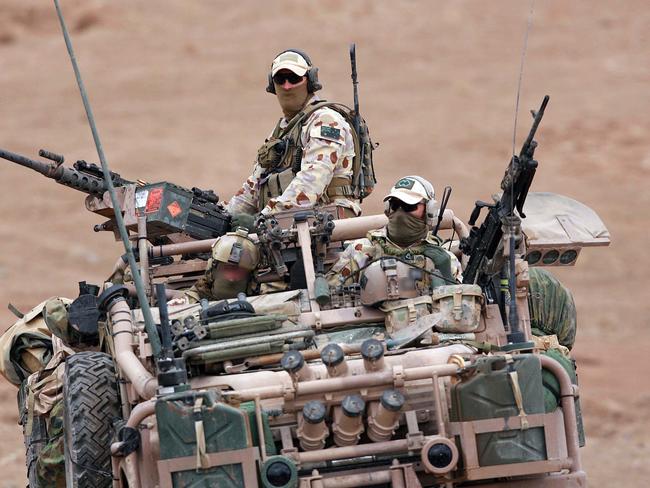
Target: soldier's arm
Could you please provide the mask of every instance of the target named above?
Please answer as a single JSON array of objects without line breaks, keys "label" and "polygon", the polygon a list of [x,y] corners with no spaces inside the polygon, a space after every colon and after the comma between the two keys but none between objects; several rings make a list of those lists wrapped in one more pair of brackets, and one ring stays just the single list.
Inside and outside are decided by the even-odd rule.
[{"label": "soldier's arm", "polygon": [[254,215],[258,213],[259,183],[261,168],[256,164],[252,173],[244,182],[241,187],[230,200],[227,206],[227,211],[232,215],[241,214]]},{"label": "soldier's arm", "polygon": [[298,207],[312,207],[317,203],[331,182],[335,166],[344,155],[346,130],[350,131],[349,127],[340,116],[337,116],[330,111],[325,110],[321,113],[317,112],[315,116],[303,130],[306,135],[300,169],[291,182],[280,196],[270,200],[266,207],[262,210],[262,214],[269,215],[280,211],[292,209]]},{"label": "soldier's arm", "polygon": [[450,257],[451,270],[451,274],[454,279],[460,283],[462,283],[463,278],[462,271],[462,267],[460,262],[456,256],[452,252],[445,249]]},{"label": "soldier's arm", "polygon": [[377,252],[377,248],[373,246],[370,240],[365,238],[354,241],[346,247],[330,270],[326,273],[326,278],[330,286],[349,285],[359,281],[359,270],[376,258]]}]

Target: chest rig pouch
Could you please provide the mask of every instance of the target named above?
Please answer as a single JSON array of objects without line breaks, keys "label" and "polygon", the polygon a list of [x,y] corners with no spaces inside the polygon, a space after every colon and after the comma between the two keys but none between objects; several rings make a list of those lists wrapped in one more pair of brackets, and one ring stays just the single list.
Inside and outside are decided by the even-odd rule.
[{"label": "chest rig pouch", "polygon": [[280,120],[276,126],[270,138],[258,149],[257,162],[264,170],[261,176],[260,182],[259,209],[264,208],[270,199],[277,197],[283,193],[293,179],[296,173],[300,170],[303,150],[300,140],[300,136],[304,121],[316,110],[328,103],[320,101],[310,104],[294,116],[284,128],[280,127]]}]

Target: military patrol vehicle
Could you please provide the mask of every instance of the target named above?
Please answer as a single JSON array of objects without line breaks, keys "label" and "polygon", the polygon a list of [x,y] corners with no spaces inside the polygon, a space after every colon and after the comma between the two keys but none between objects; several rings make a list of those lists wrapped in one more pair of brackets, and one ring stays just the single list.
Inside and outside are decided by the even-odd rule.
[{"label": "military patrol vehicle", "polygon": [[[122,185],[122,212],[138,256],[138,265],[154,324],[148,324],[123,257],[119,256],[106,282],[95,287],[83,283],[78,299],[46,301],[20,319],[5,335],[5,375],[21,387],[20,401],[31,486],[42,486],[42,472],[63,473],[67,486],[164,487],[199,486],[238,487],[419,486],[582,486],[586,483],[579,450],[584,441],[575,368],[569,353],[576,323],[558,317],[559,300],[573,304],[543,267],[574,265],[584,247],[608,245],[609,233],[594,211],[570,198],[550,193],[527,193],[537,162],[524,150],[512,160],[502,182],[503,196],[490,205],[479,202],[470,223],[475,224],[481,207],[490,207],[483,224],[468,226],[448,208],[441,212],[439,229],[463,264],[465,283],[441,286],[386,311],[363,304],[366,286],[329,287],[321,275],[348,242],[386,224],[383,214],[335,221],[330,208],[281,214],[262,221],[250,238],[258,243],[261,258],[254,277],[260,283],[285,283],[285,291],[193,304],[178,299],[203,271],[215,238],[204,239],[182,223],[197,195],[166,183],[144,186],[129,182]],[[98,191],[87,196],[86,207],[110,219],[102,227],[115,228],[110,200]],[[512,229],[503,223],[513,214],[522,217],[513,249],[508,245]],[[60,449],[64,460],[46,457]]]},{"label": "military patrol vehicle", "polygon": [[[80,283],[78,298],[47,300],[23,316],[2,336],[2,374],[17,386],[30,486],[106,487],[125,488],[216,486],[227,488],[301,488],[389,486],[406,488],[468,486],[567,487],[587,484],[579,453],[584,440],[575,367],[570,355],[576,328],[570,293],[543,268],[574,266],[584,247],[609,245],[609,233],[594,211],[572,199],[551,193],[528,193],[537,165],[533,139],[548,100],[544,100],[519,155],[513,155],[494,202],[478,202],[467,224],[450,209],[439,209],[436,229],[462,264],[463,282],[422,289],[391,307],[374,308],[377,296],[401,297],[400,290],[415,290],[408,260],[385,263],[381,279],[331,287],[323,275],[348,242],[386,224],[384,214],[336,220],[334,208],[323,207],[275,215],[258,221],[250,240],[257,242],[260,257],[253,277],[264,293],[213,302],[188,303],[183,294],[204,273],[213,244],[229,229],[229,218],[214,193],[181,187],[165,182],[147,185],[126,180],[108,170],[58,5],[55,1],[98,149],[101,167],[79,161],[70,169],[60,156],[43,150],[44,163],[2,150],[1,156],[86,193],[86,208],[106,218],[96,229],[113,231],[126,247],[103,284]],[[237,262],[239,252],[233,244],[227,261]],[[476,225],[484,207],[488,214]]]}]

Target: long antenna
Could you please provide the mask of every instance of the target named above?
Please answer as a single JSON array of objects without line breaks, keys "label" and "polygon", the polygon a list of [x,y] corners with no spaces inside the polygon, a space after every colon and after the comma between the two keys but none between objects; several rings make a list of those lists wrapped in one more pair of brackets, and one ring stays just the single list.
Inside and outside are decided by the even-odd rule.
[{"label": "long antenna", "polygon": [[131,270],[145,323],[145,327],[155,358],[159,356],[161,349],[161,345],[157,330],[155,326],[141,276],[137,266],[131,245],[121,212],[121,206],[118,200],[96,126],[92,111],[78,66],[69,35],[58,0],[54,0],[55,6],[62,30],[68,52],[73,68],[94,141],[101,164],[104,177],[112,203],[115,217]]},{"label": "long antenna", "polygon": [[[510,297],[508,319],[510,330],[507,338],[509,343],[521,343],[525,342],[525,336],[519,327],[519,320],[516,299],[516,278],[515,251],[516,245],[515,240],[516,222],[519,218],[515,218],[514,211],[515,206],[514,197],[514,191],[511,195],[512,200],[510,205],[511,213],[507,218],[508,231],[509,235],[508,263],[509,267],[509,293]],[[516,155],[515,150],[517,125],[522,82],[529,35],[531,29],[534,12],[535,0],[531,0],[530,7],[521,57],[515,107],[512,147],[512,161],[515,162]],[[510,164],[511,171],[514,171],[514,164]]]},{"label": "long antenna", "polygon": [[521,55],[520,66],[517,89],[515,107],[514,122],[512,144],[512,156],[515,156],[516,137],[519,107],[525,60],[527,50],[529,33],[531,29],[534,13],[535,0],[531,0],[530,7],[524,39],[523,49]]}]

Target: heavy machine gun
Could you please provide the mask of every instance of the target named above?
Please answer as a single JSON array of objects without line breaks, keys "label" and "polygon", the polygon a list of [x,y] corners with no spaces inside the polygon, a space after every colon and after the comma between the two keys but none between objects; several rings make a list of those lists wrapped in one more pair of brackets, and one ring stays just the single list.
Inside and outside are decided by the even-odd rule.
[{"label": "heavy machine gun", "polygon": [[[533,112],[534,122],[518,156],[513,155],[500,186],[503,192],[500,198],[493,203],[477,201],[468,223],[472,228],[468,237],[461,240],[460,248],[463,253],[469,256],[469,260],[464,272],[463,283],[477,283],[484,287],[489,279],[489,275],[486,271],[490,263],[494,258],[504,233],[502,228],[509,225],[515,209],[521,218],[525,218],[523,207],[538,164],[533,158],[537,143],[534,139],[535,134],[543,115],[549,99],[548,95],[544,97],[538,112]],[[474,226],[484,206],[490,209],[480,227]]]},{"label": "heavy machine gun", "polygon": [[[195,187],[189,189],[168,182],[148,183],[130,181],[113,172],[109,173],[113,185],[122,196],[122,210],[127,228],[136,231],[138,218],[146,217],[147,236],[163,243],[172,241],[171,234],[183,234],[193,239],[208,239],[221,236],[230,229],[230,217],[219,201],[219,197],[211,190],[205,190]],[[107,222],[95,226],[95,231],[110,230],[115,229],[113,209],[109,199],[104,198],[104,193],[109,189],[101,168],[95,164],[80,160],[75,162],[72,167],[63,166],[64,156],[41,149],[38,155],[49,160],[48,162],[38,161],[0,148],[1,158],[31,169],[63,185],[87,194],[86,207],[93,212],[110,218]]]}]

